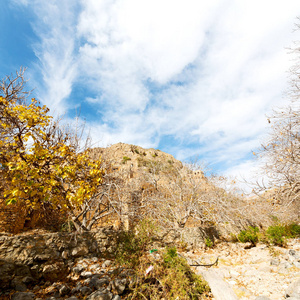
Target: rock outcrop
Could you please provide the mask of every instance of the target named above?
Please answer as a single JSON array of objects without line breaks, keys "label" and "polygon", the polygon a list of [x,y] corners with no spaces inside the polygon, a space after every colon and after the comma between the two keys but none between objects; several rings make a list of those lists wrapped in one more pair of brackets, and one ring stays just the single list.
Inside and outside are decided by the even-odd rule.
[{"label": "rock outcrop", "polygon": [[[292,299],[290,300],[300,299],[300,239],[294,239],[289,241],[287,249],[275,246],[268,246],[264,244],[259,244],[255,247],[249,249],[245,249],[245,244],[237,243],[223,243],[217,244],[215,248],[199,251],[190,251],[185,255],[190,263],[197,261],[201,264],[208,264],[214,261],[219,256],[218,265],[211,268],[216,274],[230,285],[239,299],[246,300],[275,300]],[[208,270],[204,267],[196,267],[195,271],[202,274]]]}]

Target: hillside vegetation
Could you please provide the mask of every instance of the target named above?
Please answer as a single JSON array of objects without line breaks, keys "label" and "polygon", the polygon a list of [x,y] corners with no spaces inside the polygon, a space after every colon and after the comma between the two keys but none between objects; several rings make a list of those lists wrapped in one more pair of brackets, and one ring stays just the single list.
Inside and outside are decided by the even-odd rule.
[{"label": "hillside vegetation", "polygon": [[[82,131],[61,125],[60,120],[53,120],[46,106],[42,106],[34,99],[29,101],[25,90],[24,70],[20,70],[15,77],[8,77],[2,80],[0,103],[0,172],[1,218],[2,230],[17,232],[35,227],[53,230],[67,230],[87,231],[98,226],[110,225],[127,230],[134,228],[137,223],[145,219],[150,219],[160,228],[177,228],[201,226],[213,226],[223,235],[239,231],[248,227],[269,225],[274,218],[286,222],[297,221],[299,217],[298,166],[298,114],[297,106],[288,108],[288,116],[280,115],[279,122],[275,121],[275,130],[280,122],[280,141],[274,133],[268,145],[263,147],[259,155],[267,155],[271,159],[266,165],[270,170],[272,159],[279,160],[275,164],[276,185],[259,193],[257,197],[246,197],[223,186],[228,186],[224,177],[206,177],[199,163],[184,164],[172,156],[157,149],[147,149],[134,145],[119,143],[106,148],[90,148],[88,137],[85,142],[82,138]],[[280,176],[287,180],[280,185]],[[282,119],[286,123],[284,132]]]}]

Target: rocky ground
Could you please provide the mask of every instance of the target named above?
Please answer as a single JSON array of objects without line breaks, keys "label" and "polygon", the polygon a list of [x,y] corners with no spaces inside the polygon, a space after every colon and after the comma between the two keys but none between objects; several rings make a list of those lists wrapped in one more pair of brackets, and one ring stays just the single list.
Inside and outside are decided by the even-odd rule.
[{"label": "rocky ground", "polygon": [[[260,300],[300,299],[300,239],[293,239],[288,242],[288,246],[284,248],[259,244],[255,247],[249,248],[247,244],[222,242],[217,244],[212,248],[195,250],[181,253],[190,264],[208,264],[214,262],[218,257],[218,266],[209,267],[194,267],[197,273],[213,270],[223,280],[228,283],[239,299]],[[29,272],[26,266],[0,261],[0,272],[2,276],[0,282],[3,285],[6,274],[12,269],[15,275],[9,279],[6,291],[0,290],[0,299],[26,300],[37,299],[46,299],[51,300],[66,299],[70,300],[83,299],[94,300],[98,299],[111,300],[125,299],[129,284],[137,279],[132,270],[121,268],[112,260],[89,255],[83,255],[65,260],[67,275],[63,281],[57,280],[50,280],[59,270],[56,265],[47,263],[40,266],[41,276],[34,276],[34,270],[39,266],[33,263]],[[72,250],[70,255],[78,252],[82,246],[78,237],[78,245]],[[2,246],[2,251],[13,251],[13,248]],[[29,248],[24,243],[25,251],[33,250],[38,247]],[[226,299],[216,297],[211,299],[222,300]],[[42,246],[40,251],[46,251]],[[17,258],[22,259],[22,253]]]},{"label": "rocky ground", "polygon": [[40,282],[36,282],[31,278],[27,276],[16,276],[11,283],[13,289],[8,291],[0,296],[0,299],[27,300],[35,299],[36,300],[42,299],[53,300],[65,299],[72,300],[84,299],[91,300],[117,300],[121,299],[121,295],[125,293],[128,286],[135,278],[134,271],[122,268],[114,264],[113,260],[106,260],[95,257],[93,258],[89,258],[77,259],[70,267],[70,275],[63,281],[59,281],[52,283],[48,281],[41,280]]},{"label": "rocky ground", "polygon": [[[249,249],[245,249],[245,244],[237,243],[223,243],[217,244],[215,248],[202,251],[191,251],[185,254],[190,260],[199,262],[201,264],[208,264],[214,261],[219,256],[218,265],[212,267],[222,279],[228,282],[239,299],[246,300],[278,300],[287,298],[291,300],[296,299],[300,299],[300,239],[293,239],[288,242],[287,248],[283,248],[274,246],[271,247],[264,244],[259,244],[255,247]],[[197,271],[205,272],[206,267],[197,267]]]}]

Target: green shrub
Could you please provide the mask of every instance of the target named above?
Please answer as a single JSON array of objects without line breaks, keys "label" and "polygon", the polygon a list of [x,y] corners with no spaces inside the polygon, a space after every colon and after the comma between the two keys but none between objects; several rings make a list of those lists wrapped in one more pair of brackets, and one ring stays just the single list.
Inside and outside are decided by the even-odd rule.
[{"label": "green shrub", "polygon": [[299,225],[295,223],[291,223],[293,224],[284,225],[278,224],[280,225],[270,226],[266,231],[266,236],[267,238],[270,243],[279,246],[286,246],[286,242],[287,238],[293,238],[300,237],[300,225]]},{"label": "green shrub", "polygon": [[300,237],[300,225],[296,224],[297,223],[293,223],[285,226],[286,232],[286,236],[292,238]]},{"label": "green shrub", "polygon": [[61,225],[61,227],[60,231],[63,232],[70,232],[75,231],[75,226],[73,222],[73,221],[70,220],[66,222]]},{"label": "green shrub", "polygon": [[[204,294],[209,292],[209,287],[205,281],[199,276],[195,274],[185,260],[177,254],[176,247],[166,248],[162,255],[162,259],[151,261],[144,256],[144,259],[139,266],[137,270],[137,276],[141,281],[130,287],[130,292],[126,299],[149,299],[153,300],[164,299],[178,299],[183,300],[194,299],[192,300],[200,299]],[[150,266],[154,268],[147,274],[145,274],[145,270]]]},{"label": "green shrub", "polygon": [[206,247],[211,248],[213,247],[213,243],[209,237],[207,238],[205,238],[205,243]]},{"label": "green shrub", "polygon": [[122,163],[124,164],[128,161],[132,159],[126,156],[123,156],[123,160]]},{"label": "green shrub", "polygon": [[285,239],[286,233],[286,229],[284,226],[280,225],[276,225],[274,226],[270,226],[266,231],[266,236],[269,242],[272,244],[279,246],[285,246],[286,244],[286,237]]},{"label": "green shrub", "polygon": [[[185,260],[178,255],[176,247],[171,247],[156,251],[154,256],[149,252],[156,229],[155,224],[150,220],[145,220],[137,225],[134,231],[124,232],[120,235],[118,243],[119,248],[116,254],[116,261],[134,270],[135,273],[133,277],[137,279],[132,281],[123,299],[152,299],[150,300],[167,299],[194,300],[201,299],[202,295],[209,292],[209,287],[202,277],[195,274]],[[145,271],[151,267],[151,271]]]},{"label": "green shrub", "polygon": [[240,242],[245,243],[247,242],[251,242],[252,245],[256,245],[256,242],[257,244],[259,238],[258,237],[259,228],[258,227],[254,227],[250,226],[247,228],[249,229],[243,230],[239,233],[238,237],[237,237]]},{"label": "green shrub", "polygon": [[151,243],[154,234],[156,230],[154,223],[150,220],[143,220],[136,226],[135,230],[128,231],[124,231],[119,234],[118,243],[119,246],[116,255],[116,260],[121,264],[127,265],[128,267],[132,267],[138,264],[140,259],[147,249]]}]

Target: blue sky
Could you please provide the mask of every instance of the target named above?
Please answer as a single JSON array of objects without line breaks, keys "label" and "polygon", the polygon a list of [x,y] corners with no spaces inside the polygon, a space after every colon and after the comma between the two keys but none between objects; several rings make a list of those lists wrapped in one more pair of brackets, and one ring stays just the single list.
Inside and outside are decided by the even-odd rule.
[{"label": "blue sky", "polygon": [[287,54],[287,48],[293,46],[293,41],[299,40],[299,32],[293,32],[300,12],[299,0],[258,1],[218,0],[204,1],[196,0],[78,0],[1,0],[0,13],[1,36],[0,43],[0,72],[1,78],[22,66],[27,67],[28,89],[35,88],[33,95],[50,108],[53,114],[64,114],[67,121],[72,122],[77,110],[81,110],[81,118],[85,119],[96,145],[103,146],[121,142],[156,148],[172,154],[181,161],[196,155],[209,164],[213,171],[227,175],[248,177],[251,170],[256,170],[256,164],[251,154],[265,138],[268,124],[265,116],[271,109],[286,104],[283,93],[287,88],[287,72],[292,64],[292,56]]}]

